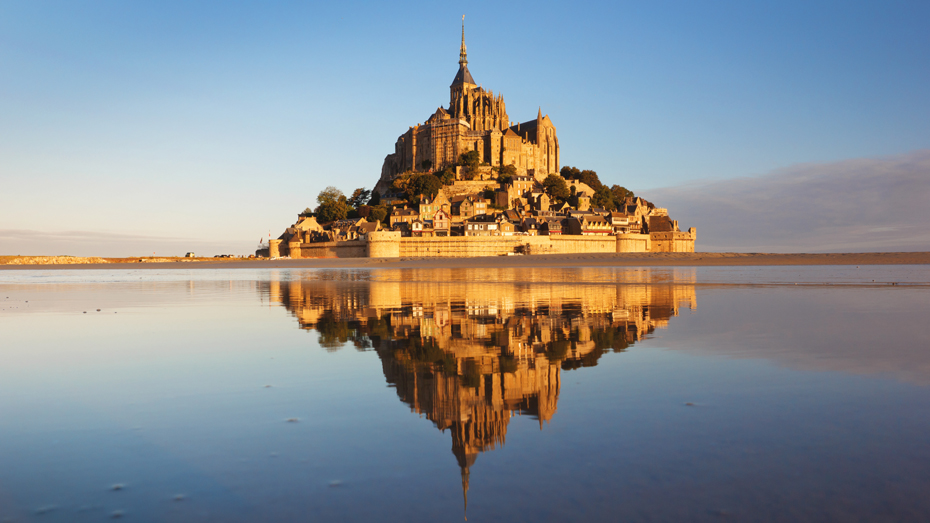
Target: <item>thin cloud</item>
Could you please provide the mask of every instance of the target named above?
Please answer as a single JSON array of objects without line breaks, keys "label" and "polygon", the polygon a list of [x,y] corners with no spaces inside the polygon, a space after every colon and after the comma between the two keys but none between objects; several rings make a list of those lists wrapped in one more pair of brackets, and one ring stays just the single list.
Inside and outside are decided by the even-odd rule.
[{"label": "thin cloud", "polygon": [[643,196],[668,211],[685,228],[695,226],[698,231],[697,249],[702,251],[773,252],[906,251],[929,251],[930,245],[930,149],[887,158],[851,160],[825,164],[802,164],[761,176],[687,185],[647,191]]},{"label": "thin cloud", "polygon": [[0,229],[0,255],[62,255],[118,257],[145,256],[154,254],[162,256],[179,256],[192,251],[198,254],[209,255],[222,253],[239,254],[250,254],[243,249],[244,242],[233,240],[216,240],[148,235],[137,235],[124,233],[93,231],[58,231],[52,232],[21,229]]}]

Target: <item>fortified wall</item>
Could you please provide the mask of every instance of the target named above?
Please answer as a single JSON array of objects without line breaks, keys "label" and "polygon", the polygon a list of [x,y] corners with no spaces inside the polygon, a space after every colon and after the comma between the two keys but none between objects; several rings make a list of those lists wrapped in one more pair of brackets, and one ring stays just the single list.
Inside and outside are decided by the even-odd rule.
[{"label": "fortified wall", "polygon": [[679,252],[694,252],[696,231],[693,227],[687,232],[667,232],[647,234],[625,234],[594,236],[568,235],[563,236],[429,237],[402,237],[399,231],[378,231],[369,233],[365,239],[335,242],[301,243],[293,242],[285,244],[280,240],[270,240],[269,257],[289,256],[293,258],[356,258],[361,257],[384,258],[409,257],[467,257],[500,256],[520,254],[612,253]]}]

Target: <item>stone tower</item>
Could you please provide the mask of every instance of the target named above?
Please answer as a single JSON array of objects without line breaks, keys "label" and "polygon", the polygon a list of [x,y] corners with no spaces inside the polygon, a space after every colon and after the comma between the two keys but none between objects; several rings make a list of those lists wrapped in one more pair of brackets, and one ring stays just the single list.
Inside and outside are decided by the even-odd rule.
[{"label": "stone tower", "polygon": [[459,68],[450,87],[450,93],[449,114],[454,118],[464,119],[469,125],[472,131],[479,131],[502,130],[510,125],[502,95],[495,96],[492,91],[486,91],[477,85],[467,67],[467,50],[464,38],[464,16],[463,14],[462,33],[462,39],[460,49]]}]

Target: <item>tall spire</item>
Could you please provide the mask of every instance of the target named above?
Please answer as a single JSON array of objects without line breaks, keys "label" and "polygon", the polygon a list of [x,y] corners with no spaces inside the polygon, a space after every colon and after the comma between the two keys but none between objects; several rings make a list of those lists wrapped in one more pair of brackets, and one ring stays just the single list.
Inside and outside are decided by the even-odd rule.
[{"label": "tall spire", "polygon": [[467,65],[467,56],[466,47],[464,39],[464,22],[465,16],[463,13],[462,18],[462,38],[460,50],[460,57],[459,61],[460,65]]}]

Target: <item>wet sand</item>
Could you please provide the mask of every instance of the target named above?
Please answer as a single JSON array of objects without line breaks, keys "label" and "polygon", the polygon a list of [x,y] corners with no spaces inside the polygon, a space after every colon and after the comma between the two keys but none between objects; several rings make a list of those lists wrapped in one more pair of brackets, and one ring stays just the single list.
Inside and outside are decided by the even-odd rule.
[{"label": "wet sand", "polygon": [[0,265],[0,270],[53,270],[57,269],[78,270],[122,269],[201,269],[314,268],[326,269],[333,268],[472,268],[549,267],[559,268],[576,267],[669,266],[774,266],[797,265],[875,265],[930,264],[930,252],[897,252],[893,253],[838,253],[816,254],[794,253],[783,254],[769,253],[614,253],[532,255],[462,258],[382,258],[268,259],[221,259],[205,261],[194,261],[178,258],[171,261],[98,263],[58,265]]}]

